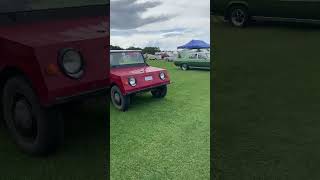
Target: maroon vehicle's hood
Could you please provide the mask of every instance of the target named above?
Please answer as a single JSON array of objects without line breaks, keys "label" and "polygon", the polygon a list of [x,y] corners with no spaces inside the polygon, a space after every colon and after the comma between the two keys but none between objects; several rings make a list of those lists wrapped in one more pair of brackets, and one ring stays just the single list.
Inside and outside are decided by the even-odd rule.
[{"label": "maroon vehicle's hood", "polygon": [[102,16],[102,17],[79,18],[75,19],[63,20],[58,20],[47,22],[39,22],[7,26],[0,27],[0,39],[2,38],[23,44],[28,46],[35,47],[61,43],[68,42],[79,41],[89,39],[94,39],[98,38],[105,37],[108,30],[108,26],[106,17]]},{"label": "maroon vehicle's hood", "polygon": [[147,66],[136,66],[134,67],[125,67],[111,68],[110,74],[111,73],[112,75],[121,76],[130,76],[148,73],[158,72],[161,71],[165,71],[164,69],[155,67]]}]

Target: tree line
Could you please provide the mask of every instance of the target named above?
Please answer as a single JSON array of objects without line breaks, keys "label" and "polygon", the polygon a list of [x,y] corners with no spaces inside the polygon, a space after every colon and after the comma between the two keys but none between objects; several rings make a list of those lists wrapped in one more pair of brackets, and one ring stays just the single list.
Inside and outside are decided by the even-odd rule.
[{"label": "tree line", "polygon": [[150,54],[154,55],[157,52],[161,52],[160,48],[158,47],[144,47],[146,48],[135,47],[131,46],[131,47],[125,49],[120,47],[121,46],[116,46],[110,45],[110,50],[141,50],[143,54]]}]

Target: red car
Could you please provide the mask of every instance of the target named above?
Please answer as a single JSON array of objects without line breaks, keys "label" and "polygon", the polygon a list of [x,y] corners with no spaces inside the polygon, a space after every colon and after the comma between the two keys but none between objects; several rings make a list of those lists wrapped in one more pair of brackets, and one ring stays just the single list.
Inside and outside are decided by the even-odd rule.
[{"label": "red car", "polygon": [[144,57],[140,51],[134,50],[110,50],[110,62],[111,72],[110,70],[111,99],[114,106],[118,109],[122,111],[126,111],[127,110],[131,100],[131,97],[137,93],[148,91],[151,91],[153,97],[158,98],[162,98],[166,96],[167,92],[167,86],[170,82],[169,74],[165,69],[149,66],[145,61]]},{"label": "red car", "polygon": [[105,52],[110,50],[105,45],[109,40],[109,20],[108,16],[109,6],[105,0],[103,5],[93,5],[68,7],[46,10],[34,10],[4,13],[0,13],[0,86],[1,110],[8,129],[17,145],[27,152],[36,155],[45,155],[54,151],[61,142],[63,135],[63,121],[60,115],[59,105],[105,94],[110,91],[109,76],[109,57]]}]

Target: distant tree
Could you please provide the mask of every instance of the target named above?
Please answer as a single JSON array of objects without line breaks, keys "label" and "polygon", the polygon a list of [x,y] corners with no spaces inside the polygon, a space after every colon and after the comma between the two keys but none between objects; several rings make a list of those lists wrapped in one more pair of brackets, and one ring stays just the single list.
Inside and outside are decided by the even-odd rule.
[{"label": "distant tree", "polygon": [[142,50],[142,48],[131,46],[130,47],[125,50]]},{"label": "distant tree", "polygon": [[153,55],[157,52],[161,52],[160,48],[158,47],[144,47],[146,48],[142,49],[143,54],[147,54],[145,53],[149,54],[152,54]]},{"label": "distant tree", "polygon": [[122,50],[124,49],[118,46],[116,46],[110,45],[110,50]]}]

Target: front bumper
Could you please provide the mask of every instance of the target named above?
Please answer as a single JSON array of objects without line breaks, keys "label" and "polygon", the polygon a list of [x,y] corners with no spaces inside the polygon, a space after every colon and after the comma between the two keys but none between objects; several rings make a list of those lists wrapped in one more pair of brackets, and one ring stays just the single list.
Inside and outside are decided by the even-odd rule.
[{"label": "front bumper", "polygon": [[55,98],[55,102],[52,104],[48,105],[50,108],[50,106],[54,106],[71,102],[76,101],[80,101],[91,98],[96,97],[108,96],[107,95],[110,89],[109,87],[105,87],[103,88],[97,89],[83,92],[70,96],[63,97],[59,97]]},{"label": "front bumper", "polygon": [[141,88],[130,91],[129,91],[125,94],[128,95],[139,93],[150,91],[159,87],[164,86],[170,84],[170,82],[165,82],[163,83],[151,86]]}]

